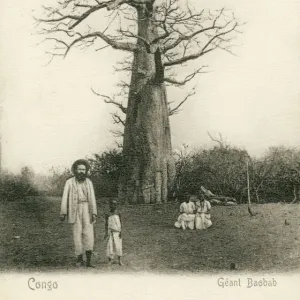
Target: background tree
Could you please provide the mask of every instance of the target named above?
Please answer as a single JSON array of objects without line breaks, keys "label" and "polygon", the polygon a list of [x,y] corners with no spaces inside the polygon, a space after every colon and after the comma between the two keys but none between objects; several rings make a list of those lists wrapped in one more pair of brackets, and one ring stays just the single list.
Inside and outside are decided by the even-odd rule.
[{"label": "background tree", "polygon": [[221,148],[220,146],[215,146],[209,150],[203,149],[196,150],[192,156],[190,163],[190,169],[183,177],[183,181],[188,189],[193,193],[200,191],[201,186],[203,186],[215,194],[230,197],[236,198],[238,202],[244,201],[246,195],[245,193],[247,185],[246,180],[246,166],[247,152],[244,150],[229,146],[225,148]]},{"label": "background tree", "polygon": [[25,200],[26,196],[36,196],[38,193],[37,187],[35,185],[34,179],[35,175],[33,170],[29,166],[25,166],[21,168],[21,169],[19,174],[14,174],[6,171],[2,171],[0,178],[0,200],[16,201],[21,200]]},{"label": "background tree", "polygon": [[118,197],[118,186],[119,178],[122,168],[122,151],[119,149],[111,149],[98,154],[94,154],[89,160],[91,167],[91,177],[93,181],[96,195],[98,197]]},{"label": "background tree", "polygon": [[49,194],[52,196],[61,196],[63,191],[66,180],[72,177],[73,175],[70,169],[62,167],[52,167],[50,170],[50,176],[49,176],[47,189]]},{"label": "background tree", "polygon": [[190,166],[191,158],[191,153],[189,150],[189,146],[185,144],[183,144],[181,149],[177,151],[174,151],[175,162],[176,172],[176,176],[174,182],[175,182],[174,187],[173,194],[173,198],[176,199],[178,195],[183,189],[182,182],[182,178]]},{"label": "background tree", "polygon": [[279,146],[277,147],[270,147],[266,153],[264,158],[268,161],[271,161],[274,166],[268,176],[267,181],[264,187],[264,191],[269,197],[273,194],[273,198],[278,199],[278,201],[287,201],[292,195],[294,202],[299,202],[299,198],[300,164],[300,153],[299,149],[294,148],[290,148],[283,146]]},{"label": "background tree", "polygon": [[25,167],[22,167],[20,172],[21,174],[21,182],[23,182],[24,186],[25,190],[26,188],[25,195],[26,195],[31,192],[32,193],[34,189],[34,184],[35,174],[32,168],[28,166],[23,166]]},{"label": "background tree", "polygon": [[[273,169],[276,168],[276,161],[278,157],[278,149],[274,149],[274,151],[272,151],[266,155],[258,159],[255,158],[251,159],[250,171],[251,177],[251,193],[255,196],[257,204],[258,202],[259,204],[262,200],[260,195],[261,191],[265,196],[267,191],[263,188],[266,187],[267,189],[268,183],[272,182],[271,176]],[[281,171],[280,169],[279,174]]]},{"label": "background tree", "polygon": [[[200,64],[192,71],[184,66],[193,61],[215,50],[220,49],[230,52],[233,38],[239,26],[233,14],[223,9],[212,12],[208,10],[194,11],[188,4],[188,0],[184,5],[178,0],[114,0],[108,1],[90,0],[59,0],[57,7],[44,7],[46,16],[37,20],[45,25],[41,31],[49,36],[45,40],[55,42],[54,50],[50,53],[51,59],[56,56],[65,56],[75,46],[89,47],[94,45],[98,49],[109,47],[129,53],[129,57],[122,62],[120,70],[130,72],[131,76],[130,82],[122,84],[122,88],[128,96],[127,107],[117,101],[117,97],[122,95],[122,91],[119,95],[104,96],[105,101],[118,107],[126,116],[125,120],[115,114],[115,120],[124,122],[123,151],[123,166],[119,184],[119,198],[129,202],[154,202],[158,203],[167,201],[168,195],[168,190],[173,188],[175,173],[175,165],[172,155],[169,116],[177,112],[181,105],[187,100],[188,96],[173,108],[169,108],[173,101],[167,101],[166,85],[182,86],[189,82],[198,74],[202,72],[205,66]],[[94,29],[89,26],[90,17],[99,13],[98,18],[108,17],[107,27]],[[179,69],[184,78],[178,78]]]}]

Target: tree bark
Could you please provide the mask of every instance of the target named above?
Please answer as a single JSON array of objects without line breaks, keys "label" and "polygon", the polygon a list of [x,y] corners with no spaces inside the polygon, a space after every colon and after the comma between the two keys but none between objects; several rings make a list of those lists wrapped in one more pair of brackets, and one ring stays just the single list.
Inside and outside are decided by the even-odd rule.
[{"label": "tree bark", "polygon": [[166,202],[168,197],[168,190],[172,187],[175,174],[175,163],[172,156],[171,137],[166,90],[163,80],[164,75],[160,53],[159,49],[154,50],[148,49],[145,41],[153,40],[155,33],[155,28],[152,23],[151,12],[146,6],[138,9],[138,49],[134,54],[132,73],[129,94],[124,133],[123,150],[123,170],[120,178],[119,189],[119,199],[128,203],[159,203]]}]

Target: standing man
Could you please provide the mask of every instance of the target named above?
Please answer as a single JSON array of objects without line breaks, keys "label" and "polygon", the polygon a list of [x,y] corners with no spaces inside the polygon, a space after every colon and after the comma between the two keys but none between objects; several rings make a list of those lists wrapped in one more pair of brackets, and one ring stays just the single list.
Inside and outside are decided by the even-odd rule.
[{"label": "standing man", "polygon": [[77,256],[76,266],[80,267],[84,265],[83,257],[84,251],[86,254],[86,267],[93,267],[91,264],[91,258],[94,245],[94,232],[93,227],[96,221],[97,213],[97,209],[95,195],[93,185],[91,181],[87,176],[90,166],[86,160],[81,159],[74,162],[72,166],[72,172],[74,176],[66,181],[62,197],[60,217],[61,221],[63,221],[67,218],[68,223],[72,224],[73,228],[73,236],[75,247],[75,253]]}]

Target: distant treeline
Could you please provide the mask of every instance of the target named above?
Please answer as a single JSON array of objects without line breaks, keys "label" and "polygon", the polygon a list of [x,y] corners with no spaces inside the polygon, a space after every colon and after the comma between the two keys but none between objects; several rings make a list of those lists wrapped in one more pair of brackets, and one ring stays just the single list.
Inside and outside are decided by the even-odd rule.
[{"label": "distant treeline", "polygon": [[[300,171],[300,150],[296,148],[289,148],[282,146],[269,148],[261,158],[250,157],[247,151],[225,143],[219,142],[216,146],[206,149],[191,149],[184,145],[181,150],[174,153],[177,171],[175,183],[170,195],[172,201],[181,192],[188,192],[196,195],[202,186],[217,194],[235,198],[238,203],[247,203],[247,161],[250,183],[251,202],[261,203],[282,201],[286,202],[299,201]],[[0,177],[0,198],[10,200],[21,199],[27,196],[43,195],[48,196],[61,196],[65,181],[73,175],[68,168],[52,168],[47,175],[42,176],[34,173],[30,167],[23,167],[19,175],[3,172]],[[118,181],[122,167],[122,151],[118,149],[112,149],[88,158],[92,168],[90,176],[93,181],[97,197],[117,197]]]}]

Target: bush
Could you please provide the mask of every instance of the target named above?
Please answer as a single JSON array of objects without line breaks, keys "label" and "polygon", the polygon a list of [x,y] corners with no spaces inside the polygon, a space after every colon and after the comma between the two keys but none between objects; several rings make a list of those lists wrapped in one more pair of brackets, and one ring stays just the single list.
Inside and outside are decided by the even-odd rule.
[{"label": "bush", "polygon": [[95,188],[95,192],[97,196],[114,197],[118,196],[118,186],[119,178],[122,166],[122,154],[121,150],[117,149],[111,149],[99,154],[94,154],[93,157],[88,159],[91,166],[91,178],[93,182]]},{"label": "bush", "polygon": [[[88,160],[91,166],[91,172],[90,176],[94,186],[96,197],[116,197],[118,194],[118,183],[120,172],[121,165],[122,161],[122,154],[120,150],[112,149],[99,154],[95,154],[90,158]],[[43,191],[43,195],[52,196],[61,196],[63,192],[64,187],[66,180],[73,176],[70,170],[66,168],[52,167],[50,171],[51,175],[46,178],[40,178],[40,182],[39,186],[41,191]]]},{"label": "bush", "polygon": [[[180,175],[180,190],[188,192],[192,194],[196,194],[200,191],[200,187],[203,186],[207,188],[216,194],[233,197],[239,199],[243,198],[243,189],[247,186],[246,177],[246,160],[248,157],[248,153],[244,150],[229,146],[223,147],[216,146],[211,149],[196,149],[187,155],[186,154],[184,166],[180,171],[177,169],[177,179]],[[177,166],[181,166],[181,165],[177,160]]]},{"label": "bush", "polygon": [[177,177],[177,191],[185,191],[195,195],[200,190],[201,184],[215,194],[236,198],[239,203],[243,203],[247,202],[247,170],[246,163],[248,159],[249,165],[250,189],[251,201],[259,203],[265,202],[292,201],[290,200],[300,201],[300,151],[294,148],[278,147],[271,147],[261,158],[250,158],[246,150],[220,143],[221,144],[210,149],[198,149],[188,152],[186,145],[183,151],[176,154]]},{"label": "bush", "polygon": [[[252,161],[251,170],[251,180],[252,184],[251,189],[257,202],[266,202],[270,201],[275,202],[283,200],[292,200],[293,195],[300,185],[300,151],[295,148],[289,148],[282,146],[277,147],[270,147],[263,157]],[[299,199],[299,190],[294,196]]]},{"label": "bush", "polygon": [[[209,149],[195,149],[191,151],[185,145],[183,150],[175,154],[177,172],[176,177],[174,197],[181,192],[188,192],[192,194],[198,194],[202,185],[215,194],[234,198],[240,203],[247,203],[247,160],[249,164],[249,169],[251,201],[259,203],[265,202],[290,201],[295,200],[300,201],[300,150],[295,148],[277,147],[271,147],[261,158],[250,158],[246,150],[222,143]],[[45,195],[50,196],[61,196],[66,180],[72,176],[71,170],[64,168],[52,168],[49,176],[37,175],[27,166],[22,168],[20,174],[16,175],[8,172],[2,174],[0,178],[0,198],[9,200],[22,199],[27,196]],[[91,176],[95,189],[96,197],[118,197],[118,183],[122,168],[122,151],[118,149],[110,149],[99,154],[95,154],[87,160],[91,163]]]},{"label": "bush", "polygon": [[20,174],[17,175],[7,172],[2,173],[0,177],[0,196],[2,200],[6,200],[11,201],[24,199],[27,196],[35,196],[39,194],[33,182],[34,178],[34,174],[32,170],[28,167],[23,167]]},{"label": "bush", "polygon": [[72,177],[73,176],[70,170],[66,168],[51,167],[50,174],[51,174],[48,178],[47,190],[44,193],[49,196],[62,196],[63,191],[66,180]]}]

